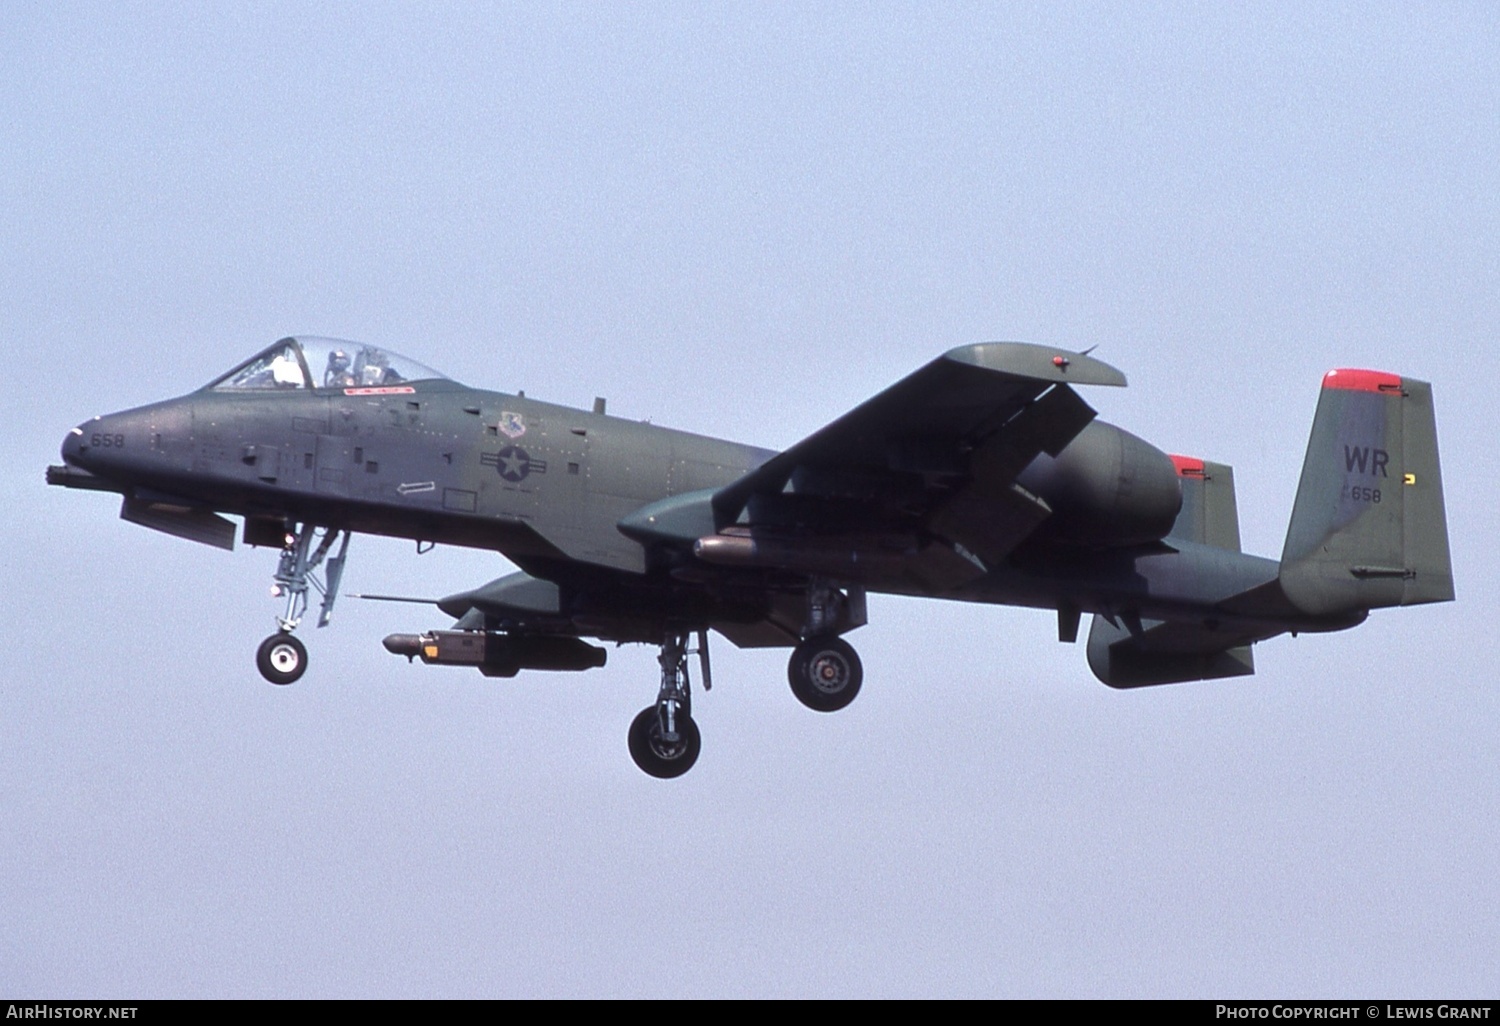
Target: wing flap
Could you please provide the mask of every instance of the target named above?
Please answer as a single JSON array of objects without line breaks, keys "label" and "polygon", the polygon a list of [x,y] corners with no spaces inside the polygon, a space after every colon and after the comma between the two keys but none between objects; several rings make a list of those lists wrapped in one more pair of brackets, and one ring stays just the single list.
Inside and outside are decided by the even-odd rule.
[{"label": "wing flap", "polygon": [[969,481],[936,509],[928,524],[931,532],[965,547],[993,566],[1052,513],[1045,502],[1014,482],[1019,473],[1043,451],[1055,457],[1095,416],[1095,412],[1070,388],[1052,388],[1009,420],[1002,429],[994,432],[972,453],[969,462]]}]

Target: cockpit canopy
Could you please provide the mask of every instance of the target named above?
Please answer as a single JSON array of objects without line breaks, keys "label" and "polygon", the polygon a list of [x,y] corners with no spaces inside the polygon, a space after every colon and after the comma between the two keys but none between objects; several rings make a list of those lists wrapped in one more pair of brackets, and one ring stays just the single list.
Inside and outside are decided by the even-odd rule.
[{"label": "cockpit canopy", "polygon": [[436,371],[385,349],[344,340],[300,335],[283,339],[209,384],[206,389],[221,391],[375,388],[427,380],[451,380]]}]

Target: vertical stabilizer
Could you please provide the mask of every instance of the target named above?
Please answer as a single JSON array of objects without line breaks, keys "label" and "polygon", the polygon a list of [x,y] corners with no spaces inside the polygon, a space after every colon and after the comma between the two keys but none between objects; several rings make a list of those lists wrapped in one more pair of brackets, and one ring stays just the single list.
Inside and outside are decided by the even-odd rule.
[{"label": "vertical stabilizer", "polygon": [[1428,383],[1375,371],[1339,369],[1325,375],[1281,562],[1280,581],[1284,593],[1300,610],[1312,615],[1338,614],[1381,607],[1453,600],[1454,595],[1431,388]]},{"label": "vertical stabilizer", "polygon": [[1235,552],[1241,551],[1233,469],[1228,465],[1174,454],[1171,458],[1177,471],[1182,491],[1182,506],[1169,536],[1200,543]]}]

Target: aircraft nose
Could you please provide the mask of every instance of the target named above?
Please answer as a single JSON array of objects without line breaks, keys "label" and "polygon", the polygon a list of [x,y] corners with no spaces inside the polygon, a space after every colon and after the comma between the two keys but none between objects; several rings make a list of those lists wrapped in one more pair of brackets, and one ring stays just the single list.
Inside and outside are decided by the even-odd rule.
[{"label": "aircraft nose", "polygon": [[80,426],[73,429],[66,435],[61,447],[61,456],[65,464],[76,466],[81,466],[81,457],[84,450],[84,428]]},{"label": "aircraft nose", "polygon": [[122,413],[94,417],[71,430],[62,443],[61,454],[65,463],[95,473],[113,473],[127,469],[130,465],[127,439],[140,436],[142,426],[135,410]]}]

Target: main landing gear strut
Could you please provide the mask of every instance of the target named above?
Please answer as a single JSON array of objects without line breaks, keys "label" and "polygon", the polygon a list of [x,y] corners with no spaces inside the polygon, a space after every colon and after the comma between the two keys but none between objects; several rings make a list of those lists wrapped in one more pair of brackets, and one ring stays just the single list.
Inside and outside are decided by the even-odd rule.
[{"label": "main landing gear strut", "polygon": [[[808,606],[801,642],[792,651],[787,674],[794,695],[807,707],[820,712],[833,712],[847,707],[860,692],[864,672],[858,655],[838,634],[867,622],[863,589],[853,589],[847,594],[829,582],[815,581],[807,592]],[[637,765],[650,776],[666,779],[678,777],[693,767],[701,748],[701,735],[691,716],[691,692],[688,671],[688,633],[669,629],[660,646],[661,683],[656,703],[642,710],[632,721],[628,735],[630,752]],[[697,631],[704,691],[712,688],[706,629]]]},{"label": "main landing gear strut", "polygon": [[[274,685],[285,685],[297,681],[306,670],[308,659],[306,648],[293,634],[308,607],[308,591],[310,584],[321,597],[317,627],[326,626],[331,616],[344,566],[350,532],[325,527],[319,536],[316,524],[290,524],[274,578],[273,597],[286,597],[285,613],[277,618],[279,630],[261,643],[256,656],[256,665],[263,677]],[[315,571],[327,558],[326,581],[320,578]],[[339,546],[336,556],[328,557],[336,541]]]},{"label": "main landing gear strut", "polygon": [[[691,715],[691,695],[688,671],[688,634],[668,631],[661,646],[658,658],[661,669],[661,684],[656,703],[642,710],[633,720],[628,735],[630,753],[638,767],[651,776],[664,779],[679,777],[693,766],[701,750],[701,734]],[[697,653],[700,657],[704,691],[711,689],[711,673],[708,655],[706,630],[699,630]]]}]

